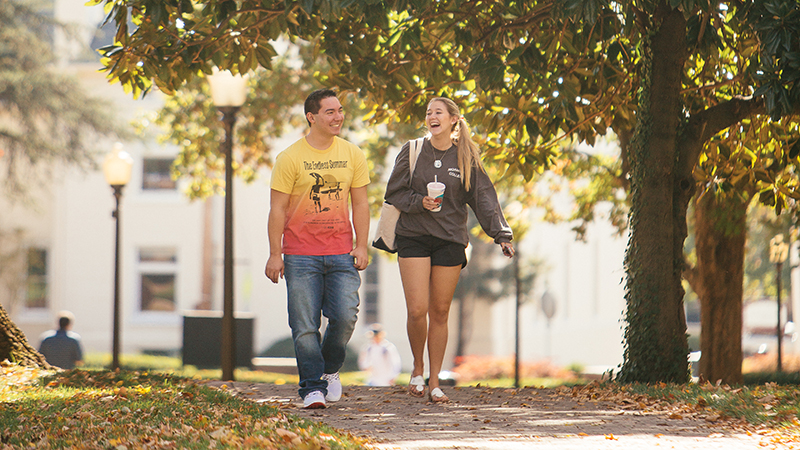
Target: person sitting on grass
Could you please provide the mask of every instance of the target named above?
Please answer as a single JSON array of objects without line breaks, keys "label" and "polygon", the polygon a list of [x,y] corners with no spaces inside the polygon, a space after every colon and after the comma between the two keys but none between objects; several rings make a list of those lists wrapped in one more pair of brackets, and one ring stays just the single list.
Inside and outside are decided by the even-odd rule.
[{"label": "person sitting on grass", "polygon": [[52,330],[45,333],[41,336],[41,343],[38,351],[44,356],[48,364],[67,370],[72,369],[83,364],[83,355],[80,340],[81,338],[77,333],[70,331],[74,316],[70,311],[63,311],[59,313],[58,330]]}]

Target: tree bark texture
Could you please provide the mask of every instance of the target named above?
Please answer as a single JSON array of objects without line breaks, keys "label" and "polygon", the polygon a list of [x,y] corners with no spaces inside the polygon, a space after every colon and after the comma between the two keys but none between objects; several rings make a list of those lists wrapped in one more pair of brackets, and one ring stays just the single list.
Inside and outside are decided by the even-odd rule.
[{"label": "tree bark texture", "polygon": [[698,198],[695,204],[697,268],[697,292],[701,308],[701,343],[700,376],[713,383],[719,380],[727,384],[739,384],[743,383],[742,372],[742,306],[747,202],[741,198],[718,199],[710,192]]},{"label": "tree bark texture", "polygon": [[[472,337],[476,319],[473,314],[476,301],[482,300],[482,293],[486,291],[486,287],[479,285],[486,280],[486,274],[491,268],[492,254],[495,250],[495,244],[486,242],[476,238],[471,238],[471,253],[468,265],[462,273],[457,290],[458,312],[458,321],[457,340],[454,358],[469,355],[469,347]],[[477,318],[482,321],[476,325],[484,328],[486,318]]]},{"label": "tree bark texture", "polygon": [[[656,32],[650,37],[650,71],[641,78],[645,84],[640,102],[641,111],[631,163],[631,236],[626,256],[627,286],[626,298],[627,304],[625,342],[625,358],[619,379],[626,382],[652,382],[659,381],[686,382],[688,377],[686,326],[682,303],[684,292],[681,283],[683,241],[686,236],[685,211],[675,211],[679,205],[675,202],[676,163],[678,158],[678,133],[682,120],[682,105],[680,95],[682,73],[686,57],[685,44],[685,20],[681,12],[663,5],[659,11]],[[675,246],[679,243],[681,258],[677,259]],[[683,224],[678,223],[682,214]]]},{"label": "tree bark texture", "polygon": [[[709,198],[702,198],[695,201],[697,263],[694,267],[684,271],[684,277],[698,296],[701,304],[701,348],[702,354],[700,370],[705,379],[712,381],[720,380],[729,384],[737,384],[742,382],[741,367],[742,360],[741,345],[741,317],[746,211],[746,201],[738,199],[720,201],[708,193]],[[692,116],[685,127],[681,138],[676,181],[676,223],[686,224],[686,210],[695,190],[695,184],[692,173],[706,141],[719,132],[736,124],[748,116],[763,112],[763,99],[735,99],[715,105]],[[728,232],[722,225],[726,224],[731,234],[717,235]],[[679,244],[676,238],[676,259]]]},{"label": "tree bark texture", "polygon": [[468,345],[472,337],[473,314],[475,302],[475,295],[471,292],[465,292],[458,300],[458,324],[456,348],[454,353],[455,365],[458,365],[458,358],[468,355]]},{"label": "tree bark texture", "polygon": [[3,307],[0,304],[0,361],[7,360],[25,366],[36,366],[48,369],[52,368],[46,361],[44,357],[33,348],[29,343],[23,332],[13,323]]}]

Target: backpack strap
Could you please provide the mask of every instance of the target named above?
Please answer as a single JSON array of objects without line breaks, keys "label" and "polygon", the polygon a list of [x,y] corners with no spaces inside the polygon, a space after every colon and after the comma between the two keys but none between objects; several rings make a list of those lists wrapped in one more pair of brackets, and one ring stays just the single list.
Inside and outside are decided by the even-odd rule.
[{"label": "backpack strap", "polygon": [[411,177],[413,177],[413,174],[418,156],[421,151],[421,148],[424,141],[424,136],[416,139],[409,141],[409,168]]}]

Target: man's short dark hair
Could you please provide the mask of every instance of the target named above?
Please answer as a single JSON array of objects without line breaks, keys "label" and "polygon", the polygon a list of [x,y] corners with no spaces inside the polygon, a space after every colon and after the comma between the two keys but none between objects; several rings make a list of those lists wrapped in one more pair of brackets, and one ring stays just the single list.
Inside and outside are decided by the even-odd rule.
[{"label": "man's short dark hair", "polygon": [[68,317],[63,316],[59,318],[59,328],[61,329],[65,329],[70,325],[71,321],[72,320]]},{"label": "man's short dark hair", "polygon": [[304,113],[307,117],[307,113],[318,114],[321,107],[321,101],[326,98],[333,97],[337,96],[336,92],[330,89],[320,89],[309,94],[305,101],[304,106]]}]

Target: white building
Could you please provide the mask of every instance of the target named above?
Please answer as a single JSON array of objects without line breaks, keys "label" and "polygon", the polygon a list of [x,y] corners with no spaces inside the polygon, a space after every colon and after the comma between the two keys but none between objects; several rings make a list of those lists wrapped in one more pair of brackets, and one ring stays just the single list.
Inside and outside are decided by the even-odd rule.
[{"label": "white building", "polygon": [[[222,307],[223,199],[218,197],[204,202],[190,202],[180,192],[180,185],[168,178],[168,167],[178,149],[151,142],[124,144],[134,159],[133,178],[123,191],[121,221],[121,343],[123,352],[179,352],[182,345],[182,315],[209,301],[215,311]],[[73,330],[81,334],[86,352],[111,352],[115,229],[113,220],[114,198],[101,173],[65,168],[57,171],[50,184],[37,190],[38,203],[35,208],[0,203],[0,235],[16,228],[25,232],[17,243],[27,257],[18,278],[23,288],[14,295],[0,289],[0,301],[35,347],[40,333],[54,327],[58,310],[71,310],[77,318]],[[521,312],[523,362],[549,358],[558,365],[615,366],[622,361],[623,257],[626,239],[614,237],[614,231],[606,223],[590,226],[587,244],[576,242],[569,227],[537,223],[520,247],[524,255],[545,261],[547,268]],[[234,182],[235,308],[255,316],[254,351],[258,353],[279,339],[289,337],[284,283],[273,284],[262,274],[269,250],[265,229],[269,207],[268,172],[251,185]],[[364,332],[371,322],[380,321],[400,351],[405,371],[412,367],[405,329],[405,307],[396,261],[376,251],[373,263],[363,276],[361,317],[352,342],[355,348],[365,341]],[[492,304],[479,304],[474,314],[474,334],[467,352],[509,357],[514,351],[514,298]],[[71,62],[63,68],[76,74],[96,95],[113,101],[120,115],[129,120],[141,111],[154,110],[162,106],[159,92],[152,92],[143,100],[134,100],[117,85],[108,85],[96,61]],[[81,23],[93,31],[102,19],[101,9],[83,7],[83,0],[57,0],[56,18]],[[541,311],[539,300],[546,289],[556,301],[555,314],[549,321]],[[301,130],[273,145],[281,149],[301,136]],[[453,350],[457,316],[451,312],[450,354]],[[210,262],[203,254],[204,247],[212,250]]]}]

